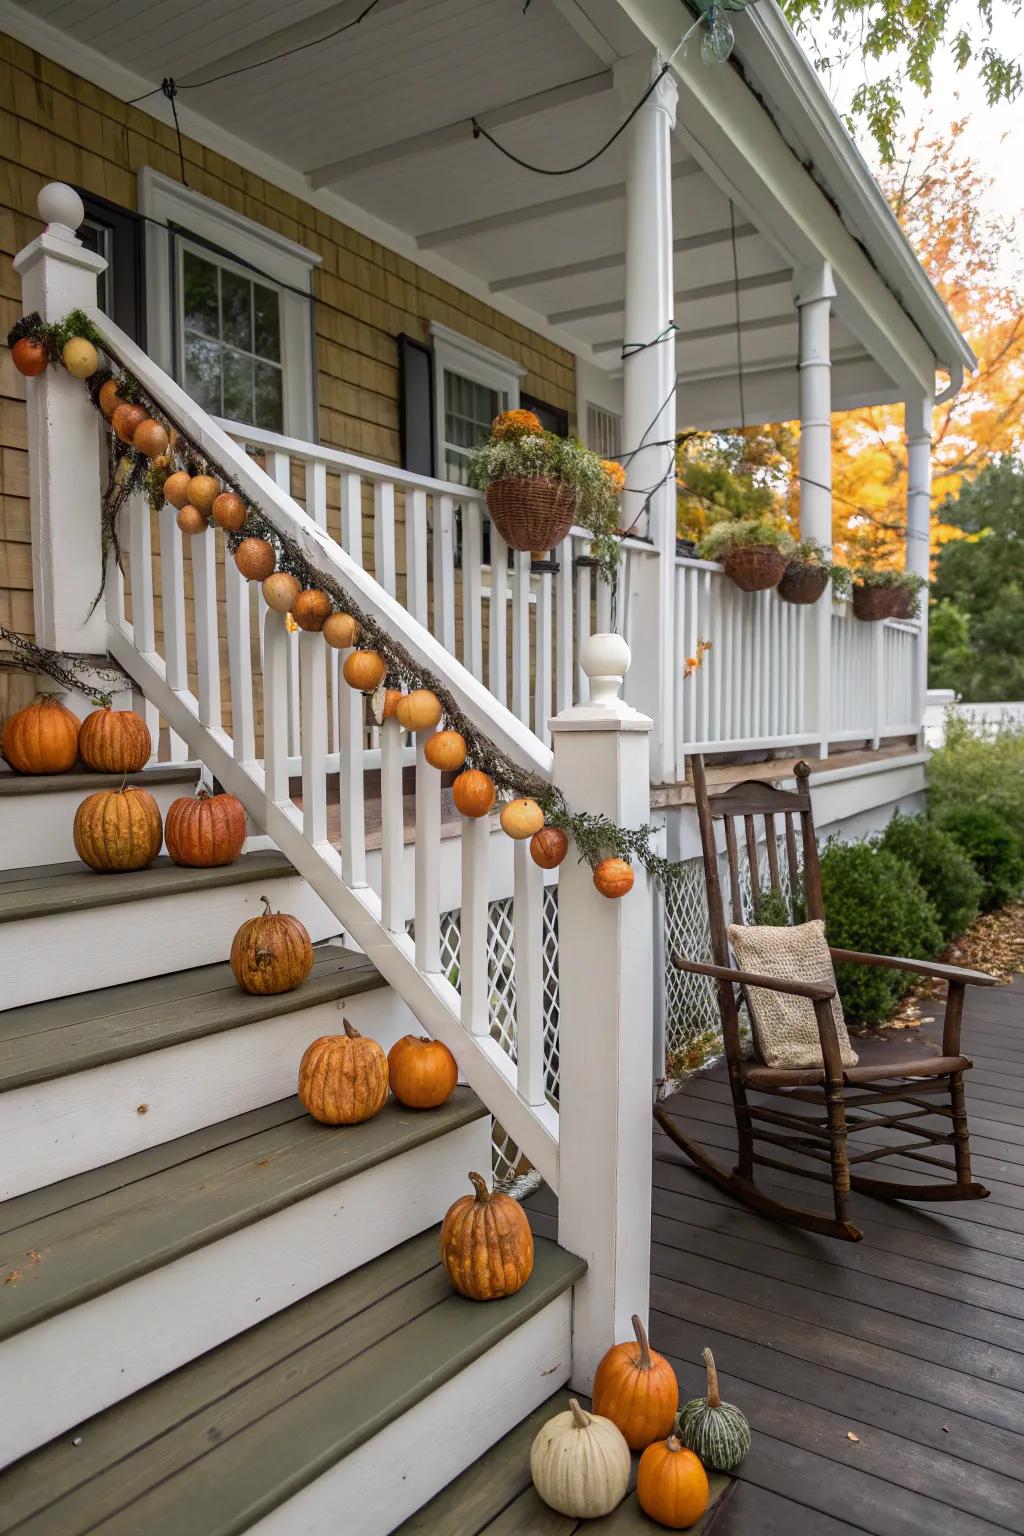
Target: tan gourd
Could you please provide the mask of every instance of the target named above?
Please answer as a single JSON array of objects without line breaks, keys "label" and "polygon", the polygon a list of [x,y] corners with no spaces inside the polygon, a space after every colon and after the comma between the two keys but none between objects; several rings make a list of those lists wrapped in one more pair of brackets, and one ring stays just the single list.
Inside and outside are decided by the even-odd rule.
[{"label": "tan gourd", "polygon": [[504,805],[500,814],[500,823],[507,836],[515,840],[524,840],[532,837],[544,827],[543,813],[535,800],[527,798],[519,798],[511,801]]},{"label": "tan gourd", "polygon": [[400,699],[396,711],[397,718],[403,729],[416,732],[434,729],[440,722],[442,714],[442,706],[436,695],[429,689],[415,689]]},{"label": "tan gourd", "polygon": [[533,1442],[530,1457],[531,1478],[541,1499],[552,1509],[574,1519],[591,1519],[610,1514],[625,1497],[630,1480],[631,1462],[629,1449],[621,1433],[609,1419],[584,1411],[575,1399],[571,1399],[569,1409],[559,1413],[545,1423]]}]

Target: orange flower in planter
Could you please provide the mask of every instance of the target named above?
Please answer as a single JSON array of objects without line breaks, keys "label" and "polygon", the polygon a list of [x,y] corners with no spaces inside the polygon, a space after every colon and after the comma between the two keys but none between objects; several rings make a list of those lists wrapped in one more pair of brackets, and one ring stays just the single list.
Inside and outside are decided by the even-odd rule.
[{"label": "orange flower in planter", "polygon": [[621,464],[613,460],[601,460],[601,466],[612,490],[616,496],[620,496],[625,489],[626,481],[626,472]]},{"label": "orange flower in planter", "polygon": [[500,440],[511,437],[543,434],[543,428],[539,419],[533,412],[525,409],[512,409],[499,414],[492,422],[491,433],[493,439]]}]

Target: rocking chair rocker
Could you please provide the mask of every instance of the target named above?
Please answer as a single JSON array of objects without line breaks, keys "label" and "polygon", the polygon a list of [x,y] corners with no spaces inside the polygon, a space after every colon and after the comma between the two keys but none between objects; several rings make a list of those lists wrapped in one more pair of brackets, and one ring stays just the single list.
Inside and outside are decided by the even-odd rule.
[{"label": "rocking chair rocker", "polygon": [[[857,1241],[863,1234],[851,1219],[851,1190],[883,1199],[935,1201],[985,1198],[990,1191],[972,1179],[963,1075],[973,1063],[960,1052],[960,1033],[966,985],[993,986],[995,977],[949,965],[831,948],[832,961],[909,971],[947,981],[947,994],[941,1048],[929,1041],[857,1040],[858,1065],[843,1067],[832,1008],[833,986],[757,975],[735,968],[730,956],[715,840],[715,820],[723,821],[733,914],[738,922],[742,913],[737,821],[742,820],[756,917],[759,898],[756,817],[763,817],[771,890],[783,898],[775,817],[782,814],[790,891],[802,880],[807,920],[825,917],[806,762],[795,765],[796,792],[752,780],[709,797],[702,757],[691,758],[707,888],[713,963],[705,964],[672,955],[678,970],[715,978],[738,1138],[738,1162],[731,1173],[682,1132],[661,1104],[653,1111],[658,1124],[704,1175],[764,1215],[829,1236]],[[738,987],[764,988],[812,1002],[824,1061],[821,1067],[771,1067],[741,1054]],[[764,1192],[755,1181],[755,1165],[811,1178],[832,1185],[835,1218],[785,1203]],[[953,1146],[956,1179],[915,1183],[861,1176],[850,1169],[893,1156],[953,1171],[942,1158],[920,1149]],[[920,1139],[848,1153],[847,1135],[881,1129]],[[755,1150],[757,1142],[828,1166],[828,1173]],[[940,1115],[952,1126],[940,1131],[909,1123]],[[750,1092],[784,1101],[777,1109],[749,1099]],[[797,849],[797,817],[803,846],[802,878]],[[875,1107],[893,1104],[908,1106],[889,1115]]]}]

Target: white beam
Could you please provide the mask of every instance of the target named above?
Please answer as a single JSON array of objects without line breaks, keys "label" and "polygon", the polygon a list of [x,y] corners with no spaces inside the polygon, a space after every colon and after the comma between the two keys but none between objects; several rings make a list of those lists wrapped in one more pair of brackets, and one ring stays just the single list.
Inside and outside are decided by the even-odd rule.
[{"label": "white beam", "polygon": [[[742,278],[737,283],[730,279],[685,290],[677,290],[673,296],[675,305],[727,296],[738,288],[740,293],[789,284],[792,277],[791,269],[786,268],[771,272]],[[548,316],[548,324],[572,324],[578,321],[622,313],[624,306],[621,299],[609,301],[558,312]]]},{"label": "white beam", "polygon": [[[496,280],[489,284],[490,291],[495,293],[512,291],[521,288],[602,271],[614,270],[625,265],[625,251],[609,255]],[[730,241],[733,232],[729,229],[715,229],[704,233],[681,237],[673,241],[673,251],[675,255],[716,246]],[[737,239],[747,238],[758,233],[752,224],[737,225],[735,233]]]}]

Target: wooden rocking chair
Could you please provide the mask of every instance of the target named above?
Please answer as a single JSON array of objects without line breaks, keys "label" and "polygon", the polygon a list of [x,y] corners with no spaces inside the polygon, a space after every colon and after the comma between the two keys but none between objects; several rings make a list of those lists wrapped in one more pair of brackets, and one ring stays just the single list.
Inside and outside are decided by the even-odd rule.
[{"label": "wooden rocking chair", "polygon": [[[673,954],[675,968],[716,979],[728,1072],[738,1136],[738,1156],[734,1171],[727,1171],[680,1130],[660,1104],[654,1110],[657,1123],[703,1174],[763,1214],[829,1236],[858,1241],[863,1234],[851,1220],[851,1190],[885,1199],[931,1201],[985,1198],[990,1191],[972,1179],[963,1075],[973,1063],[960,1052],[960,1033],[966,985],[993,986],[994,977],[954,966],[831,948],[833,961],[911,971],[948,982],[941,1048],[926,1040],[856,1040],[857,1066],[843,1068],[832,1008],[833,988],[796,979],[782,981],[735,969],[730,956],[715,840],[715,820],[723,820],[734,921],[743,921],[737,824],[742,820],[755,916],[760,898],[756,818],[763,817],[771,890],[784,899],[775,817],[782,814],[790,892],[802,885],[807,920],[825,917],[806,763],[796,764],[797,790],[792,792],[751,780],[709,797],[702,757],[691,759],[707,887],[713,963],[707,965]],[[805,998],[813,1004],[822,1050],[823,1067],[773,1068],[741,1054],[738,987],[764,988]],[[755,1165],[832,1184],[835,1219],[772,1198],[755,1183]],[[864,1177],[850,1169],[891,1156],[952,1170],[943,1159],[921,1149],[953,1145],[956,1178],[917,1184]],[[878,1129],[899,1131],[915,1140],[848,1153],[847,1135]],[[755,1150],[757,1142],[828,1166],[828,1173]],[[911,1123],[936,1115],[946,1116],[952,1127],[939,1131]],[[784,1101],[778,1108],[750,1102],[750,1090]],[[876,1107],[897,1103],[908,1107],[890,1114]],[[798,857],[796,819],[802,839],[802,871]]]}]

